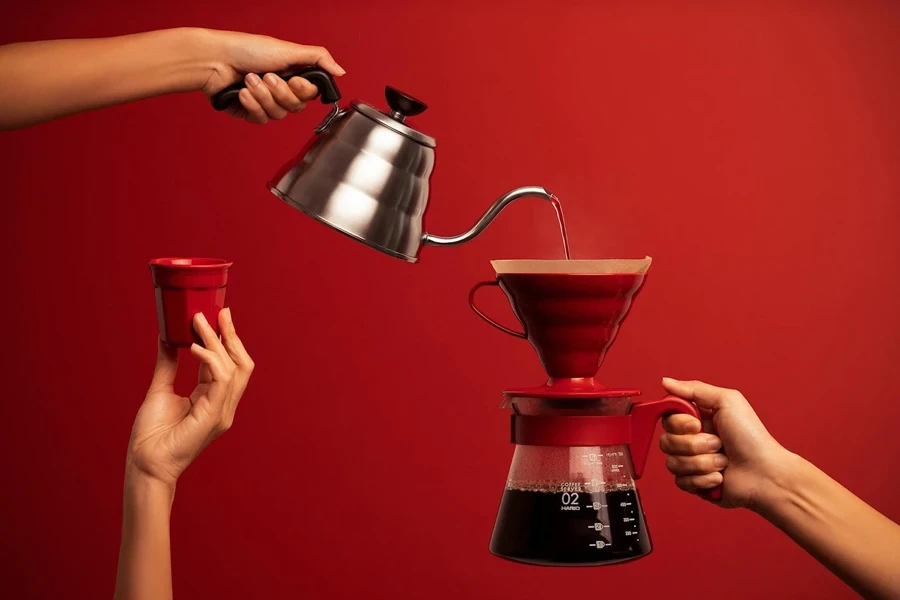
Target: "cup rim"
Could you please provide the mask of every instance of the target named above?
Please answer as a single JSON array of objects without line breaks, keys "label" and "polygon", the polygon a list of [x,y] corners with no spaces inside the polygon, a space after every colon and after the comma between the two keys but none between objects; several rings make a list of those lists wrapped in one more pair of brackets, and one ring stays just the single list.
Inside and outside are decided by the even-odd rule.
[{"label": "cup rim", "polygon": [[179,270],[213,270],[232,267],[233,262],[223,259],[204,257],[163,257],[151,259],[149,263],[151,267]]}]

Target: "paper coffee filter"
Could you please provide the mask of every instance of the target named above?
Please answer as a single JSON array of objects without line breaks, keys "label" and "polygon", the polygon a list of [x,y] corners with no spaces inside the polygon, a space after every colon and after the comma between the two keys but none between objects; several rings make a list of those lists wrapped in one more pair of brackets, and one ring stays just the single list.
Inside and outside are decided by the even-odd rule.
[{"label": "paper coffee filter", "polygon": [[610,259],[588,260],[496,260],[490,262],[497,275],[508,274],[619,274],[646,273],[650,266],[652,259],[649,255],[642,259]]}]

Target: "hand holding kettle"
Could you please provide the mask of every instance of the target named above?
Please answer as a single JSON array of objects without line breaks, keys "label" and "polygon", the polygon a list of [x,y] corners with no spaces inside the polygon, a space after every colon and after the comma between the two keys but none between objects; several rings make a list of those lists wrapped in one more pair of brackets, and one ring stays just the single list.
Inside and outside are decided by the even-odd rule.
[{"label": "hand holding kettle", "polygon": [[302,45],[265,36],[197,28],[178,28],[100,39],[74,39],[16,43],[0,47],[0,113],[0,130],[18,129],[74,114],[168,94],[201,91],[211,98],[234,82],[245,81],[247,91],[239,94],[239,102],[229,107],[229,114],[258,125],[301,111],[319,92],[315,84],[297,76],[287,81],[273,75],[294,67],[317,66],[334,76],[346,73],[323,47]]},{"label": "hand holding kettle", "polygon": [[281,120],[289,114],[302,111],[308,101],[315,99],[320,92],[316,85],[306,78],[295,76],[285,80],[276,74],[298,66],[317,66],[333,76],[343,76],[345,72],[324,47],[299,45],[269,37],[240,33],[209,31],[209,36],[219,39],[218,46],[222,48],[222,59],[203,87],[203,91],[211,99],[227,87],[243,79],[244,85],[238,96],[240,104],[235,104],[227,109],[232,116],[246,119],[249,123],[264,124],[271,119]]}]

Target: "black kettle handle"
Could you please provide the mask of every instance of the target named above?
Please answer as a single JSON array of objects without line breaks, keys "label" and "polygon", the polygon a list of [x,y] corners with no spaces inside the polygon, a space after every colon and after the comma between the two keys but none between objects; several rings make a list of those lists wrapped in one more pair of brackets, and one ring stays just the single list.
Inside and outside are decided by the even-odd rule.
[{"label": "black kettle handle", "polygon": [[[298,76],[306,79],[318,87],[322,104],[333,104],[341,100],[341,94],[331,74],[320,67],[314,66],[305,67],[279,75],[284,81]],[[212,97],[211,102],[214,109],[218,111],[225,110],[237,102],[240,90],[246,87],[245,81],[242,80],[223,89]]]}]

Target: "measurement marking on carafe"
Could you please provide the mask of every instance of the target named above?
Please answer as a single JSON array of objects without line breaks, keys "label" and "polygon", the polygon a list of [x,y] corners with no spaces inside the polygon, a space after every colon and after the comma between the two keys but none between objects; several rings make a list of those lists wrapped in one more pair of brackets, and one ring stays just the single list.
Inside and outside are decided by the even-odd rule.
[{"label": "measurement marking on carafe", "polygon": [[599,510],[602,508],[606,508],[609,506],[607,505],[602,504],[599,502],[593,502],[592,507],[595,510]]},{"label": "measurement marking on carafe", "polygon": [[612,544],[601,540],[597,541],[589,544],[589,547],[597,548],[598,549],[602,549],[606,547],[607,546],[612,546]]},{"label": "measurement marking on carafe", "polygon": [[604,525],[604,524],[599,522],[588,526],[588,529],[597,531],[601,531],[603,529]]}]

